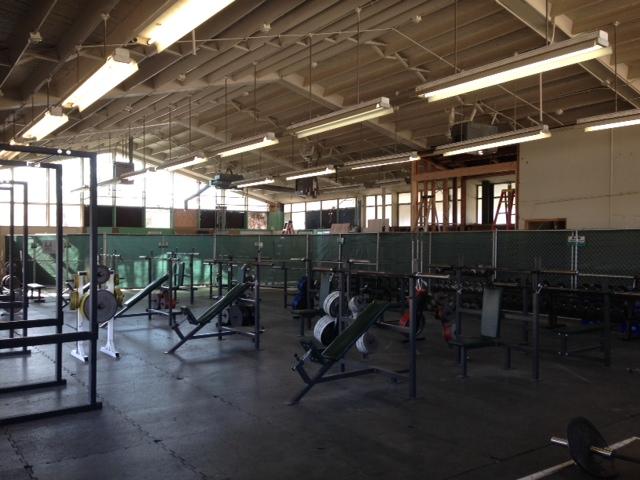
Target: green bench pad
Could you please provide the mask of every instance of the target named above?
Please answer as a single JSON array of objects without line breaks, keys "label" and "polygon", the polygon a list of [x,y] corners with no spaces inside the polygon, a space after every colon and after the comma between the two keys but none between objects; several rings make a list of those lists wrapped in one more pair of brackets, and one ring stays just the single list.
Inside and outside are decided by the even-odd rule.
[{"label": "green bench pad", "polygon": [[339,360],[346,352],[358,339],[362,335],[377,321],[388,308],[389,304],[385,302],[377,302],[373,301],[359,315],[356,320],[352,323],[337,337],[333,341],[321,354],[326,358],[332,360]]},{"label": "green bench pad", "polygon": [[197,322],[201,324],[203,323],[207,323],[216,316],[220,314],[223,310],[229,306],[235,301],[247,290],[251,287],[252,283],[248,282],[249,283],[238,283],[221,298],[205,311],[197,318]]}]

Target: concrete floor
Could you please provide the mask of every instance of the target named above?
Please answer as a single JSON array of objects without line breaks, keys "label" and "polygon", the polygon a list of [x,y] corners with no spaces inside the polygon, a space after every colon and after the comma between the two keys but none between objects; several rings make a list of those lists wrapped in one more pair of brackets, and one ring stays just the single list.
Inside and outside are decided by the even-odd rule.
[{"label": "concrete floor", "polygon": [[[117,344],[123,356],[119,362],[100,354],[98,365],[99,393],[104,406],[103,410],[9,426],[0,432],[0,480],[15,479],[287,479],[292,478],[377,479],[513,479],[567,460],[567,451],[547,445],[550,435],[563,433],[569,418],[580,414],[591,418],[611,443],[640,433],[640,373],[628,373],[627,367],[640,368],[639,343],[614,341],[613,367],[607,368],[595,362],[543,356],[541,382],[530,380],[529,358],[514,352],[514,370],[502,370],[502,352],[489,349],[473,352],[469,367],[470,378],[459,379],[454,352],[445,345],[435,321],[428,322],[426,340],[419,342],[418,400],[409,400],[407,384],[394,384],[377,375],[317,386],[294,408],[285,403],[303,384],[290,368],[297,346],[297,326],[282,307],[280,292],[265,290],[263,306],[263,349],[258,353],[244,337],[190,341],[175,356],[162,353],[177,340],[163,317],[148,321],[145,316],[122,320],[117,327]],[[68,355],[71,345],[65,345],[64,364],[67,388],[0,397],[0,417],[85,401],[88,368]],[[53,348],[35,348],[31,357],[0,359],[1,385],[53,377]],[[370,359],[382,365],[399,366],[406,356],[406,346],[398,334],[380,334],[380,352]],[[51,314],[52,302],[32,308],[32,318]],[[195,304],[202,309],[209,303],[202,289]],[[557,341],[548,335],[543,342],[550,346]],[[74,314],[67,313],[67,324],[74,325]]]}]

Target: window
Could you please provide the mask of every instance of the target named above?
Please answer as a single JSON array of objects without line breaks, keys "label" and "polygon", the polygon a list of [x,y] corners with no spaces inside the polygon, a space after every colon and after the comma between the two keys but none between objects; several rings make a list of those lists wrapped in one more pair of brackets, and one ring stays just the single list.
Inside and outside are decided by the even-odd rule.
[{"label": "window", "polygon": [[249,212],[248,219],[248,228],[258,230],[267,230],[267,213],[259,212]]},{"label": "window", "polygon": [[366,207],[365,216],[366,222],[368,225],[369,220],[376,219],[388,219],[390,225],[392,222],[392,194],[386,194],[384,195],[370,195],[365,198]]},{"label": "window", "polygon": [[146,176],[146,182],[147,186],[146,195],[146,206],[153,208],[171,208],[173,205],[172,192],[173,188],[172,173],[165,170],[161,170]]},{"label": "window", "polygon": [[398,193],[398,226],[403,227],[411,226],[411,193],[408,192],[404,193]]},{"label": "window", "polygon": [[148,228],[171,228],[171,210],[167,209],[157,209],[147,208],[145,216],[145,226]]},{"label": "window", "polygon": [[[440,224],[444,224],[444,190],[441,188],[435,190],[433,202],[433,207],[435,210],[435,223]],[[453,203],[454,191],[452,187],[448,189],[448,201],[449,205],[448,212],[448,223],[453,224],[453,211],[454,201]],[[457,220],[459,224],[461,216],[461,209],[462,201],[461,197],[462,193],[462,187],[457,187]],[[431,211],[428,212],[428,224],[433,224],[434,220]],[[426,195],[431,195],[430,190]]]},{"label": "window", "polygon": [[[501,183],[496,183],[492,185],[493,193],[493,217],[491,220],[492,223],[495,218],[497,225],[506,225],[507,206],[506,203],[508,199],[507,191],[510,189],[515,189],[515,182],[503,182]],[[482,184],[478,184],[476,187],[476,215],[477,223],[482,223],[482,207],[483,193]],[[516,217],[516,198],[514,195],[513,200],[513,208],[511,214],[511,223],[515,225]],[[501,200],[502,192],[505,191],[505,196]],[[500,213],[496,216],[498,209],[500,209]]]},{"label": "window", "polygon": [[[178,209],[185,209],[185,199],[189,198],[200,190],[201,185],[198,181],[180,174],[173,173],[173,208]],[[189,209],[198,209],[199,206],[198,197],[189,200],[187,207]]]}]

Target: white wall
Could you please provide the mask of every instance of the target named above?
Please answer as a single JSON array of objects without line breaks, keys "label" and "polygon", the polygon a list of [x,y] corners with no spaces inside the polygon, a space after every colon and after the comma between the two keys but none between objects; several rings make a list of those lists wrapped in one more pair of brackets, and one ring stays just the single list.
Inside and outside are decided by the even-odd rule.
[{"label": "white wall", "polygon": [[523,144],[520,149],[519,206],[521,229],[527,219],[567,218],[567,228],[640,228],[640,127],[628,127],[608,131],[585,133],[582,129],[570,128],[552,131],[552,138]]}]

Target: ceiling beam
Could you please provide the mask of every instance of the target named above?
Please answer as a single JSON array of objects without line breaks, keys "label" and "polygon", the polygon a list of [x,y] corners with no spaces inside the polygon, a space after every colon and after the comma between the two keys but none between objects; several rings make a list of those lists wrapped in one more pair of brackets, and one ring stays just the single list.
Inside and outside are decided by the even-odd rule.
[{"label": "ceiling beam", "polygon": [[96,29],[103,21],[101,14],[110,12],[117,4],[119,0],[94,0],[84,4],[84,8],[77,16],[74,22],[66,31],[56,46],[56,52],[59,63],[55,64],[52,63],[33,72],[24,82],[21,89],[22,98],[26,100],[31,95],[40,89],[47,80],[64,66],[68,58],[75,54],[77,46],[82,44]]},{"label": "ceiling beam", "polygon": [[[544,0],[494,0],[500,5],[545,39],[547,29],[545,19],[546,4]],[[640,79],[631,79],[629,75],[629,66],[619,63],[617,68],[618,78],[623,81],[618,84],[618,95],[633,106],[640,109]],[[613,81],[615,68],[611,57],[603,57],[579,64],[582,68],[613,91]],[[573,21],[567,15],[561,14],[553,18],[556,27],[555,42],[570,38],[574,35]]]},{"label": "ceiling beam", "polygon": [[8,47],[8,57],[7,62],[10,66],[0,75],[0,90],[3,87],[6,81],[19,63],[32,42],[30,34],[39,32],[44,23],[57,3],[57,0],[37,0],[31,5],[29,17],[17,23],[11,36]]}]

